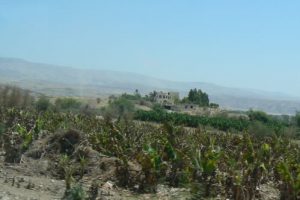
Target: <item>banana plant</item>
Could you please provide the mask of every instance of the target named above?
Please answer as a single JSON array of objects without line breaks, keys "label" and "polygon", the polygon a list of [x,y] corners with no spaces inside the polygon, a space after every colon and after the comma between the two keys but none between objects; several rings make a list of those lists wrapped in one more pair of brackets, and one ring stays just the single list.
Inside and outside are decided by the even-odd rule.
[{"label": "banana plant", "polygon": [[25,127],[19,124],[17,124],[16,127],[16,131],[20,136],[22,139],[22,151],[23,151],[27,150],[30,144],[32,143],[33,139],[33,135],[32,131],[27,131]]},{"label": "banana plant", "polygon": [[300,166],[298,163],[294,172],[289,164],[289,162],[287,162],[281,161],[277,166],[277,170],[280,176],[282,181],[281,188],[281,198],[288,199],[299,199],[300,197]]},{"label": "banana plant", "polygon": [[213,137],[209,139],[209,146],[205,147],[203,147],[197,150],[193,157],[193,163],[196,176],[199,182],[205,185],[205,190],[204,195],[206,196],[210,196],[211,192],[211,187],[215,180],[214,179],[216,175],[216,171],[218,168],[218,162],[219,162],[222,155],[222,152],[220,148],[221,147],[215,146],[215,140]]}]

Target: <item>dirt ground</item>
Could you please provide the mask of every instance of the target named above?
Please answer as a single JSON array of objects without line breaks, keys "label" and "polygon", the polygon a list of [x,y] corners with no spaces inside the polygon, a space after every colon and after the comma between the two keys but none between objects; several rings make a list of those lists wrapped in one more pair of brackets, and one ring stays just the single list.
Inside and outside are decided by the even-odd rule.
[{"label": "dirt ground", "polygon": [[[185,188],[174,188],[163,185],[157,185],[155,193],[138,193],[138,185],[142,172],[141,166],[138,163],[128,162],[129,173],[126,177],[133,183],[130,190],[119,186],[123,176],[120,172],[120,160],[115,157],[110,157],[92,149],[84,134],[74,130],[66,130],[68,131],[59,132],[52,134],[45,132],[40,134],[40,138],[34,141],[27,150],[20,155],[0,151],[0,200],[49,200],[62,199],[65,194],[66,183],[62,174],[62,169],[60,165],[62,154],[68,154],[70,158],[70,163],[68,166],[74,167],[73,179],[71,186],[80,185],[87,197],[92,200],[127,200],[131,199],[135,200],[151,199],[162,200],[191,199],[191,194],[189,190]],[[268,200],[274,200],[279,199],[280,195],[278,190],[271,182],[258,188],[261,199]],[[80,156],[83,156],[88,159],[82,175],[78,169]],[[12,162],[8,162],[9,155],[19,159]],[[13,152],[18,145],[14,144],[11,152]],[[216,199],[225,199],[221,197]],[[132,189],[137,187],[137,190]]]},{"label": "dirt ground", "polygon": [[[65,188],[65,181],[63,180],[54,179],[46,175],[40,175],[23,164],[7,164],[3,162],[3,157],[0,155],[0,200],[59,200],[64,196]],[[123,188],[118,187],[111,181],[103,181],[98,190],[98,195],[96,199],[101,200],[130,200],[128,199],[137,200],[148,200],[152,199],[161,200],[169,200],[190,199],[190,194],[186,189],[172,188],[162,185],[158,185],[157,193],[145,194],[138,194]],[[263,185],[260,190],[264,200],[275,200],[279,199],[279,191],[275,189],[272,185]],[[87,193],[91,185],[91,180],[88,178],[84,178],[80,182]]]},{"label": "dirt ground", "polygon": [[[158,185],[156,193],[142,194],[134,192],[118,186],[117,182],[118,180],[116,175],[119,161],[117,158],[105,156],[89,147],[80,133],[70,131],[68,132],[54,134],[35,140],[28,150],[22,154],[18,162],[15,163],[5,162],[5,152],[0,152],[0,200],[50,200],[61,199],[64,197],[66,185],[63,177],[61,177],[58,162],[61,150],[67,153],[71,150],[73,165],[77,165],[76,160],[79,153],[84,153],[88,160],[83,177],[78,178],[78,174],[74,174],[72,185],[81,185],[87,196],[90,196],[93,183],[97,182],[96,189],[93,190],[96,195],[95,199],[103,200],[140,199],[186,199],[190,193],[185,189],[176,188],[172,188],[162,185]],[[73,141],[73,146],[69,149],[62,149],[62,141],[71,136],[79,139]],[[132,174],[132,178],[140,170],[139,166],[133,163],[129,163]]]},{"label": "dirt ground", "polygon": [[[56,200],[60,199],[64,196],[65,188],[65,181],[63,180],[54,179],[48,176],[44,175],[36,175],[36,173],[30,169],[26,168],[26,165],[22,164],[4,164],[3,158],[0,165],[0,200]],[[156,194],[137,194],[131,191],[121,188],[117,187],[112,181],[105,181],[98,189],[98,195],[97,199],[101,200],[142,199],[160,199],[164,200],[171,199],[185,199],[184,196],[188,195],[187,191],[183,189],[175,188],[169,188],[160,184]],[[90,180],[84,179],[80,181],[86,193],[91,185]]]},{"label": "dirt ground", "polygon": [[[17,166],[5,166],[1,165],[0,178],[0,199],[3,200],[56,200],[61,199],[64,195],[65,188],[65,184],[64,180],[59,180],[53,179],[49,177],[44,176],[24,175],[25,174],[21,167]],[[109,200],[136,199],[159,199],[163,200],[172,199],[185,199],[184,196],[186,196],[186,191],[181,189],[172,188],[168,188],[162,185],[158,186],[158,192],[155,194],[136,194],[130,191],[116,187],[113,182],[108,181],[102,185],[99,189],[99,194],[97,199],[105,200]],[[87,183],[83,183],[84,190],[88,190],[90,185]]]}]

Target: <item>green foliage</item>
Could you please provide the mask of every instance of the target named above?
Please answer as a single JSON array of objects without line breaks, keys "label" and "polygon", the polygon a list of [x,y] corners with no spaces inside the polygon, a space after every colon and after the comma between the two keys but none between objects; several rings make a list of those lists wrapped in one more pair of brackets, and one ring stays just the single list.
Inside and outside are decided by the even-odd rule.
[{"label": "green foliage", "polygon": [[168,113],[162,110],[155,109],[157,110],[149,111],[142,111],[140,110],[136,111],[135,115],[135,119],[144,121],[165,122],[172,122],[176,125],[183,125],[191,127],[198,127],[201,125],[206,126],[210,126],[220,130],[227,131],[231,129],[235,129],[241,131],[248,129],[249,123],[247,120],[241,119],[236,119],[221,117],[216,117],[196,116],[192,116],[187,114],[173,113]]},{"label": "green foliage", "polygon": [[35,105],[36,109],[40,112],[44,112],[48,110],[51,106],[52,104],[50,102],[49,98],[46,97],[46,96],[42,96],[36,101]]},{"label": "green foliage", "polygon": [[193,163],[195,178],[199,185],[200,185],[204,188],[203,189],[200,193],[196,191],[196,196],[200,194],[203,196],[209,197],[212,193],[212,186],[216,175],[216,171],[218,168],[218,162],[219,162],[222,155],[222,153],[221,148],[215,145],[215,139],[216,138],[213,137],[209,138],[209,143],[207,147],[201,147],[203,148],[198,150],[193,154],[192,155]]},{"label": "green foliage", "polygon": [[100,104],[101,100],[101,98],[96,98],[97,105],[98,104]]},{"label": "green foliage", "polygon": [[129,100],[133,100],[138,101],[136,100],[141,100],[142,98],[137,89],[135,92],[135,94],[131,95],[133,94],[129,94],[125,93],[121,95],[121,98]]},{"label": "green foliage", "polygon": [[106,115],[108,115],[112,117],[120,117],[129,116],[132,112],[133,114],[134,109],[134,105],[132,101],[128,100],[128,99],[121,96],[122,97],[117,98],[110,102],[108,108],[106,108]]},{"label": "green foliage", "polygon": [[215,149],[214,147],[210,146],[208,149],[203,152],[203,150],[198,150],[194,159],[194,161],[195,169],[199,171],[201,173],[207,176],[212,175],[215,171],[217,168],[217,163],[219,159],[221,154],[220,149]]},{"label": "green foliage", "polygon": [[77,100],[73,98],[59,98],[55,100],[55,105],[58,109],[65,110],[70,110],[79,109],[81,106],[81,102],[80,102]]},{"label": "green foliage", "polygon": [[[264,122],[256,120],[251,121],[218,117],[214,118],[200,117],[167,113],[163,111],[153,111],[149,112],[139,111],[139,118],[146,120],[151,120],[159,122],[166,121],[163,125],[144,123],[124,119],[114,122],[97,119],[95,116],[51,111],[41,112],[30,110],[21,110],[17,108],[1,109],[0,119],[5,131],[3,135],[6,147],[4,151],[12,156],[19,155],[15,150],[22,152],[28,150],[22,146],[27,146],[43,129],[52,132],[71,127],[83,133],[85,142],[89,143],[91,148],[107,156],[117,157],[120,179],[121,186],[131,189],[137,185],[140,191],[154,192],[157,184],[167,184],[174,187],[190,187],[195,199],[208,198],[216,198],[219,194],[221,199],[256,199],[259,194],[257,189],[269,182],[273,182],[279,191],[282,199],[299,199],[300,183],[300,147],[282,136],[276,134],[275,122]],[[75,155],[61,155],[58,167],[59,173],[66,182],[66,197],[72,196],[71,199],[82,199],[86,196],[80,185],[76,185],[73,176],[80,179],[84,173],[87,162],[85,154]],[[202,125],[214,127],[228,132],[212,131],[206,131],[201,127],[192,129],[175,126],[188,124],[196,126]],[[229,134],[230,129],[242,130],[241,134]],[[133,162],[137,166],[132,170]]]},{"label": "green foliage", "polygon": [[86,167],[88,163],[87,157],[86,159],[85,156],[79,156],[80,171],[80,175],[82,178],[85,172],[86,168]]},{"label": "green foliage", "polygon": [[71,184],[74,180],[73,175],[75,170],[72,165],[71,162],[70,157],[67,155],[62,155],[60,158],[59,162],[59,166],[61,169],[63,173],[63,176],[65,180],[66,190],[66,194],[70,192],[69,191],[71,188]]},{"label": "green foliage", "polygon": [[5,131],[5,125],[2,123],[0,123],[0,138],[1,136]]},{"label": "green foliage", "polygon": [[85,192],[80,184],[77,184],[69,190],[67,194],[63,199],[68,200],[85,200],[87,196]]},{"label": "green foliage", "polygon": [[125,93],[121,95],[121,98],[128,100],[139,100],[140,98],[140,96],[133,95]]},{"label": "green foliage", "polygon": [[146,154],[147,155],[148,155],[152,166],[155,170],[159,170],[160,168],[160,166],[162,162],[162,160],[159,154],[155,149],[148,145],[147,144],[144,148],[144,150]]},{"label": "green foliage", "polygon": [[249,111],[248,112],[248,116],[251,121],[259,121],[263,123],[269,123],[267,122],[271,121],[270,117],[265,113],[261,111],[255,111],[251,110]]},{"label": "green foliage", "polygon": [[298,111],[295,117],[296,124],[300,129],[300,114]]},{"label": "green foliage", "polygon": [[[260,135],[267,135],[273,132],[278,135],[279,135],[283,134],[284,130],[284,128],[288,126],[289,125],[283,122],[285,121],[280,121],[280,120],[268,115],[265,113],[261,111],[255,111],[251,110],[249,111],[248,112],[248,116],[253,125],[253,131],[251,132],[256,132]],[[257,131],[255,131],[255,128],[257,128]]]},{"label": "green foliage", "polygon": [[282,181],[281,190],[281,198],[284,199],[299,199],[300,197],[300,165],[298,164],[297,164],[294,166],[290,164],[287,163],[289,162],[279,162],[276,169],[280,176],[283,182]]},{"label": "green foliage", "polygon": [[149,95],[146,95],[145,100],[152,102],[155,102],[155,98],[157,94],[157,92],[155,91],[151,92],[150,91]]},{"label": "green foliage", "polygon": [[189,92],[188,97],[187,97],[182,100],[183,103],[193,103],[204,107],[209,106],[209,99],[208,95],[204,92],[201,91],[203,90],[198,89],[198,91],[195,87],[195,89],[191,89]]},{"label": "green foliage", "polygon": [[32,106],[33,104],[34,99],[31,95],[29,90],[25,90],[14,86],[7,86],[9,85],[4,86],[0,85],[0,106],[10,107],[27,108]]},{"label": "green foliage", "polygon": [[154,104],[152,107],[152,110],[156,112],[161,113],[165,112],[165,110],[161,104],[156,104],[158,103]]},{"label": "green foliage", "polygon": [[214,108],[219,108],[219,104],[214,103],[210,103],[209,106],[209,107]]},{"label": "green foliage", "polygon": [[19,124],[16,124],[15,129],[16,133],[18,133],[19,139],[18,137],[21,146],[20,151],[23,152],[28,149],[29,145],[32,143],[33,139],[33,134],[31,130],[29,131],[27,131],[26,127]]},{"label": "green foliage", "polygon": [[249,133],[254,135],[259,138],[264,137],[268,137],[268,136],[270,137],[274,135],[275,133],[275,131],[271,128],[265,124],[259,121],[255,121],[251,123],[249,129]]}]

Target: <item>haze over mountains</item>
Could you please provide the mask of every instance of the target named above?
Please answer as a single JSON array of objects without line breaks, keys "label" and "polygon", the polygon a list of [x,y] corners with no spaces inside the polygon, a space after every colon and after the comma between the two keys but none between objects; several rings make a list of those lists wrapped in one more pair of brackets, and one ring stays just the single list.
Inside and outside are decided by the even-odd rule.
[{"label": "haze over mountains", "polygon": [[130,93],[137,89],[144,94],[154,90],[170,90],[180,92],[181,97],[187,94],[188,90],[192,88],[198,88],[203,90],[209,94],[211,101],[219,104],[223,108],[239,110],[257,109],[274,114],[293,114],[300,109],[300,98],[290,96],[283,93],[276,93],[247,89],[243,89],[224,87],[209,83],[197,82],[182,82],[163,80],[134,73],[120,72],[105,70],[79,69],[75,68],[52,65],[30,62],[25,60],[12,58],[0,58],[0,83],[17,85],[24,88],[29,89],[35,92],[56,96],[82,96],[93,97],[107,95],[111,94]]}]

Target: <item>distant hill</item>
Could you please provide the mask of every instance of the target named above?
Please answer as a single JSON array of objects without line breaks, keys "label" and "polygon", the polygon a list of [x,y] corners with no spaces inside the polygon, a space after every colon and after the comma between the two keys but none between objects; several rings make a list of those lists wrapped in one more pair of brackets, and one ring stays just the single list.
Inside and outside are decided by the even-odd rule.
[{"label": "distant hill", "polygon": [[133,73],[103,70],[81,69],[30,62],[25,60],[12,58],[0,58],[0,83],[7,83],[17,85],[33,91],[55,96],[82,96],[95,97],[100,95],[119,94],[125,92],[130,93],[137,89],[144,94],[154,90],[170,90],[180,92],[181,96],[186,95],[188,90],[192,88],[200,88],[209,94],[211,101],[218,103],[221,107],[229,109],[246,110],[251,108],[265,111],[274,114],[293,114],[300,109],[300,99],[283,94],[255,90],[234,88],[224,87],[209,83],[197,82],[180,82],[164,80]]}]

